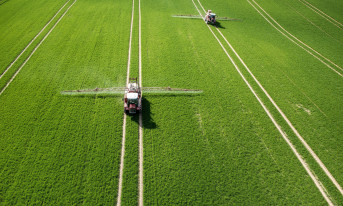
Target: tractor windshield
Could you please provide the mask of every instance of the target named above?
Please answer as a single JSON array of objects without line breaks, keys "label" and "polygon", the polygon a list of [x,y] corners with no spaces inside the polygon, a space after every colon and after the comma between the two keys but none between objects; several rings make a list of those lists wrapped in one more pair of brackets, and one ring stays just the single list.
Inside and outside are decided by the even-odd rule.
[{"label": "tractor windshield", "polygon": [[128,103],[131,104],[137,104],[138,103],[138,99],[129,99],[128,97]]}]

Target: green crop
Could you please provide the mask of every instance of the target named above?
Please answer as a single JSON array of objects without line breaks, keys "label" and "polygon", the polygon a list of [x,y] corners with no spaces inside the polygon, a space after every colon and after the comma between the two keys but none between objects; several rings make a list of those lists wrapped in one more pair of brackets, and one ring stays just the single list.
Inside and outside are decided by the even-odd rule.
[{"label": "green crop", "polygon": [[[0,166],[1,170],[0,185],[0,204],[86,204],[93,205],[100,204],[104,205],[116,203],[122,130],[122,103],[121,99],[111,97],[99,98],[61,96],[60,91],[82,88],[89,88],[119,86],[125,86],[128,37],[129,27],[124,23],[130,19],[130,3],[107,1],[84,1],[80,0],[74,5],[32,57],[16,78],[0,97],[0,105],[1,120],[0,127],[1,147]],[[10,7],[12,1],[8,1],[0,7]]]},{"label": "green crop", "polygon": [[[158,1],[154,0],[142,0],[142,71],[143,87],[183,88],[203,91],[198,94],[170,94],[160,93],[143,95],[144,165],[144,205],[320,205],[326,202],[315,185],[225,54],[215,38],[201,19],[173,18],[172,15],[199,15],[191,0]],[[93,0],[78,0],[35,53],[0,97],[0,205],[30,205],[37,204],[60,205],[116,205],[122,138],[123,110],[122,96],[114,88],[125,87],[132,1]],[[212,0],[200,0],[206,9],[211,9],[220,17],[228,17],[240,21],[220,21],[220,30],[264,87],[337,180],[342,186],[343,138],[343,78],[278,32],[245,0],[228,1]],[[339,66],[343,67],[342,53],[343,31],[333,25],[298,1],[254,0],[288,31]],[[67,1],[39,1],[0,0],[0,73],[4,71],[32,39]],[[138,201],[138,116],[128,116],[122,197],[122,205],[136,205]],[[253,79],[240,63],[228,46],[223,44],[261,99],[337,204],[343,201],[342,197]],[[73,1],[70,1],[57,17],[32,44],[0,81],[0,89],[4,86]],[[130,77],[138,77],[138,0],[135,0],[135,9]],[[342,3],[330,1],[306,0],[337,20],[343,22]],[[81,95],[62,91],[88,90],[89,94]],[[106,88],[102,94],[94,93],[93,88]]]}]

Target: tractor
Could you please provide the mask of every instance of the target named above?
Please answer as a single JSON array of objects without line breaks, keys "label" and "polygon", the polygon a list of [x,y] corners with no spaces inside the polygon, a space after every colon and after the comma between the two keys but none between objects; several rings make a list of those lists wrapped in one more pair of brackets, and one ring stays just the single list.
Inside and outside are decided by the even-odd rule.
[{"label": "tractor", "polygon": [[129,78],[129,81],[128,86],[125,90],[124,99],[124,112],[131,114],[135,114],[136,113],[142,109],[142,104],[141,87],[140,89],[137,80],[137,78]]},{"label": "tractor", "polygon": [[220,27],[220,24],[217,24],[217,20],[222,21],[242,21],[239,19],[237,19],[225,17],[219,17],[214,13],[212,13],[212,10],[208,10],[205,15],[204,17],[201,15],[188,15],[190,14],[184,15],[172,15],[172,17],[185,18],[196,19],[200,19],[204,20],[207,24],[216,25],[214,26]]},{"label": "tractor", "polygon": [[188,95],[193,94],[197,94],[202,93],[202,90],[197,90],[177,88],[165,87],[140,87],[138,83],[137,78],[129,78],[129,82],[127,87],[120,87],[102,88],[88,89],[68,90],[60,92],[64,95],[78,95],[85,96],[102,95],[106,96],[111,95],[120,95],[124,94],[124,112],[130,114],[136,114],[137,112],[142,110],[142,91],[144,91],[144,94],[156,95],[160,94],[165,95],[179,95],[186,94]]},{"label": "tractor", "polygon": [[216,15],[214,12],[213,14],[211,10],[207,10],[209,11],[207,12],[205,18],[205,22],[208,24],[212,24],[213,26],[216,22]]}]

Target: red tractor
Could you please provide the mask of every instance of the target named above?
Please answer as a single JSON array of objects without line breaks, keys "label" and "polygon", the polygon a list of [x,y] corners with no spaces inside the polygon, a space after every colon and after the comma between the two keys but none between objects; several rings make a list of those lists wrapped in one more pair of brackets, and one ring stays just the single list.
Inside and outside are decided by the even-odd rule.
[{"label": "red tractor", "polygon": [[124,112],[128,112],[130,114],[134,114],[141,110],[142,108],[142,103],[141,88],[139,88],[139,86],[137,82],[137,78],[130,78],[129,81],[128,86],[125,90],[124,99]]}]

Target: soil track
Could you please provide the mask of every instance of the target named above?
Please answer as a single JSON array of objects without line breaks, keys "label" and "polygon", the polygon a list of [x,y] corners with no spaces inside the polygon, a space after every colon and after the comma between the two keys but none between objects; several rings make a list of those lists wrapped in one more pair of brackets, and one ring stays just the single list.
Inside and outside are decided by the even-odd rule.
[{"label": "soil track", "polygon": [[70,1],[71,0],[68,0],[57,12],[48,22],[41,30],[29,43],[21,52],[12,62],[0,76],[0,79],[4,76],[7,71],[12,67],[21,56],[28,48],[40,35],[45,29],[55,18],[60,12]]},{"label": "soil track", "polygon": [[[125,155],[125,151],[126,131],[126,127],[127,115],[124,111],[123,123],[122,142],[121,156],[120,165],[119,177],[118,184],[118,191],[117,202],[117,206],[120,206],[121,204],[122,191],[123,177],[124,163]],[[130,31],[129,47],[128,54],[127,71],[126,84],[126,88],[129,82],[130,68],[131,62],[131,58],[132,38],[133,31],[134,11],[134,0],[132,0],[132,13]]]},{"label": "soil track", "polygon": [[[279,32],[288,39],[298,46],[317,59],[329,68],[343,78],[343,74],[332,67],[335,67],[343,72],[343,68],[336,64],[326,57],[322,55],[322,54],[315,50],[311,47],[300,40],[289,32],[284,28],[272,17],[257,3],[253,0],[250,0],[254,3],[252,3],[248,0],[248,2],[263,18]],[[265,16],[266,15],[270,18],[270,20]],[[271,22],[272,20],[275,24],[275,25]],[[264,15],[262,13],[262,12],[266,14]],[[259,8],[261,9],[259,11],[258,7]]]},{"label": "soil track", "polygon": [[49,31],[39,43],[34,49],[24,62],[19,68],[16,72],[12,77],[2,89],[0,92],[0,95],[2,95],[2,94],[12,82],[21,70],[26,64],[30,59],[36,51],[45,40],[55,28],[62,19],[73,5],[75,4],[77,0],[74,0],[74,1],[63,14]]},{"label": "soil track", "polygon": [[[207,26],[226,54],[248,87],[265,111],[279,132],[290,147],[315,184],[321,193],[322,195],[329,205],[334,205],[328,194],[325,188],[315,175],[302,157],[288,138],[285,132],[281,128],[281,127],[274,118],[271,113],[257,94],[250,84],[246,79],[242,73],[237,65],[227,51],[217,36],[213,31],[211,27],[207,25]],[[312,151],[311,156],[314,153],[311,148],[307,145],[305,141],[296,130],[281,110],[276,104],[252,73],[249,69],[244,62],[236,52],[228,41],[218,28],[216,28],[217,30],[231,49],[253,78],[269,99],[277,109],[278,111],[292,129],[294,133],[298,136],[299,139],[303,140],[302,142],[308,150]],[[199,14],[203,16],[193,0],[192,1]],[[318,157],[319,163],[316,158],[317,164],[320,164],[326,168],[322,162],[321,162]],[[205,13],[205,10],[202,5],[200,1],[198,0],[198,2],[204,11]]]}]

